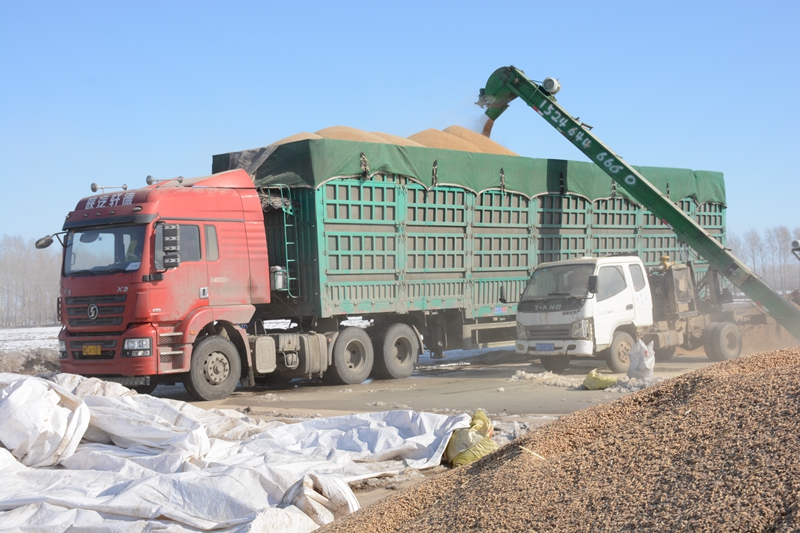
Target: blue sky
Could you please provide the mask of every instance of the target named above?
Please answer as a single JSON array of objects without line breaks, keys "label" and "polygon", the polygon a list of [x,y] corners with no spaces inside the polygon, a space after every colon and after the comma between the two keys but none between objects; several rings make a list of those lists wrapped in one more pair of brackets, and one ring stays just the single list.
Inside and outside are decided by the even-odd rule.
[{"label": "blue sky", "polygon": [[[729,229],[736,233],[782,225],[799,228],[800,184],[796,159],[800,152],[800,1],[545,2],[213,2],[194,1],[64,2],[0,1],[0,181],[0,233],[34,238],[60,230],[64,215],[91,192],[89,184],[143,186],[147,174],[160,178],[209,174],[212,154],[262,146],[291,134],[340,125],[407,136],[430,127],[441,129],[453,124],[475,128],[482,112],[472,103],[494,69],[513,63],[533,79],[560,78],[559,100],[566,109],[594,126],[594,133],[632,164],[722,171],[726,175]],[[492,137],[521,156],[585,160],[582,154],[518,100],[496,123]]]}]

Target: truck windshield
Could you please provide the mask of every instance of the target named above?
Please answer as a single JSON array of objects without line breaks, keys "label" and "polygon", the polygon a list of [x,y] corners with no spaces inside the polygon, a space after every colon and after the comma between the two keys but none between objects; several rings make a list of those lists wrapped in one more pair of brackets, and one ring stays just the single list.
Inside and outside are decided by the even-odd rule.
[{"label": "truck windshield", "polygon": [[573,264],[539,268],[535,270],[523,293],[521,301],[548,298],[572,296],[577,297],[586,297],[588,293],[588,281],[595,268],[594,264]]},{"label": "truck windshield", "polygon": [[100,275],[121,272],[132,272],[137,270],[141,267],[144,244],[145,227],[141,225],[134,226],[111,226],[99,228],[89,228],[71,231],[67,234],[64,267],[64,276],[85,276]]}]

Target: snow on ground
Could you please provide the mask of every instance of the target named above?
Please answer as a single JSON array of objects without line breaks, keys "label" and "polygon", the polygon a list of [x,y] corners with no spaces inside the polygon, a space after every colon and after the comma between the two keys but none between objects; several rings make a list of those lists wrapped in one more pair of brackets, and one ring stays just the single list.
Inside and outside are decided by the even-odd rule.
[{"label": "snow on ground", "polygon": [[40,349],[42,348],[56,350],[58,349],[58,343],[57,336],[62,326],[19,328],[9,329],[0,329],[0,352],[22,351]]},{"label": "snow on ground", "polygon": [[45,327],[0,329],[0,372],[7,372],[34,375],[44,372],[58,371],[58,342],[57,337],[61,326]]}]

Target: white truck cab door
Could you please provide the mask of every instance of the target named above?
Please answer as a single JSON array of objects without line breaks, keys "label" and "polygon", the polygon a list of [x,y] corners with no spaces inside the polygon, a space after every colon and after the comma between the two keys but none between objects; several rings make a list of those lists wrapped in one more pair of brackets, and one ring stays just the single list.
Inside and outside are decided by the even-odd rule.
[{"label": "white truck cab door", "polygon": [[633,293],[635,317],[635,322],[636,326],[649,326],[653,324],[652,303],[652,296],[643,267],[637,263],[632,263],[627,266],[633,286]]},{"label": "white truck cab door", "polygon": [[598,351],[610,345],[615,327],[621,323],[630,323],[634,321],[635,315],[633,288],[629,286],[624,273],[624,265],[603,265],[598,272],[598,291],[595,295],[594,310],[594,322],[595,340]]}]

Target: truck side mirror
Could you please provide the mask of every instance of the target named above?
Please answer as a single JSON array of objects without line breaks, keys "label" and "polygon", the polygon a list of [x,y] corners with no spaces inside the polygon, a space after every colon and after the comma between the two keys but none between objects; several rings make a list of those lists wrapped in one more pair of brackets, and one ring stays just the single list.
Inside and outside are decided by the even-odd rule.
[{"label": "truck side mirror", "polygon": [[53,241],[52,237],[48,235],[39,239],[35,242],[35,248],[40,249],[44,249],[50,246],[53,242]]},{"label": "truck side mirror", "polygon": [[592,294],[596,294],[598,291],[598,276],[596,275],[592,275],[589,277],[588,284],[588,292]]},{"label": "truck side mirror", "polygon": [[164,224],[162,227],[162,239],[161,246],[164,252],[162,264],[165,269],[175,268],[180,265],[180,233],[178,224]]},{"label": "truck side mirror", "polygon": [[498,299],[500,303],[507,303],[507,301],[505,291],[505,286],[501,285],[499,291],[499,297]]}]

